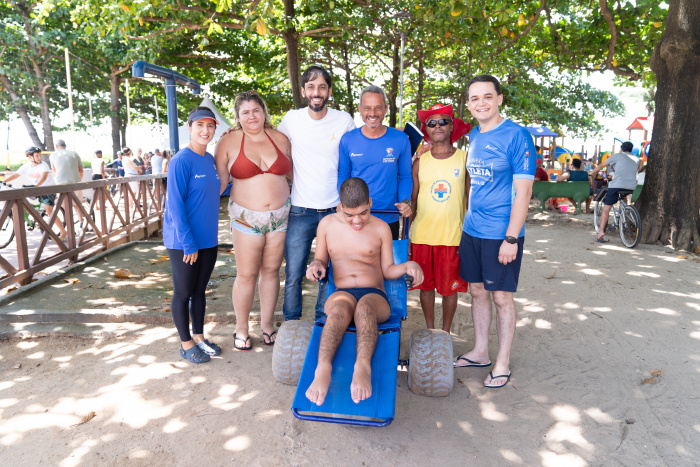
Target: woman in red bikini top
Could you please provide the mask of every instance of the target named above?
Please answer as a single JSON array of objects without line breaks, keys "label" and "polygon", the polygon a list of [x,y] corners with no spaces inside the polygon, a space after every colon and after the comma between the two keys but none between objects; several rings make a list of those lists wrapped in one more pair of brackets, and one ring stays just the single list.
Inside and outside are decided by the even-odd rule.
[{"label": "woman in red bikini top", "polygon": [[216,147],[215,159],[221,184],[221,192],[225,189],[231,176],[233,180],[229,204],[232,237],[237,270],[232,296],[236,320],[236,331],[234,335],[234,348],[241,350],[250,350],[252,346],[248,325],[256,284],[260,276],[259,288],[261,324],[264,345],[274,345],[273,315],[279,292],[280,284],[279,272],[283,258],[288,216],[291,205],[288,179],[292,178],[291,145],[287,137],[272,127],[264,100],[254,91],[238,93],[234,102],[236,125],[233,131],[222,137]]}]

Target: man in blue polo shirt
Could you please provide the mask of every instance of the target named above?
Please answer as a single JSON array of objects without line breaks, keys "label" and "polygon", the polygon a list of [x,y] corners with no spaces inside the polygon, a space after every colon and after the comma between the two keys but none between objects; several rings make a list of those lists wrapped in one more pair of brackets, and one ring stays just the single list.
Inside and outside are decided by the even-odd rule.
[{"label": "man in blue polo shirt", "polygon": [[479,124],[471,133],[466,167],[471,177],[470,197],[459,248],[461,278],[470,284],[475,341],[473,350],[457,358],[454,367],[487,367],[491,365],[488,352],[488,340],[491,321],[491,293],[496,306],[499,346],[495,365],[484,382],[485,387],[498,388],[506,385],[511,375],[509,358],[515,330],[516,310],[513,295],[517,287],[524,242],[525,224],[536,166],[534,141],[525,128],[501,116],[498,110],[503,101],[499,80],[490,75],[480,75],[470,81],[467,92],[468,108]]},{"label": "man in blue polo shirt", "polygon": [[[370,85],[361,91],[358,109],[364,123],[362,127],[344,134],[340,141],[339,158],[338,189],[347,178],[356,177],[363,179],[369,187],[373,210],[398,209],[403,217],[411,216],[412,172],[410,142],[405,132],[382,125],[387,112],[387,99],[384,90],[378,86]],[[399,214],[373,214],[389,224],[394,240],[399,238]]]}]

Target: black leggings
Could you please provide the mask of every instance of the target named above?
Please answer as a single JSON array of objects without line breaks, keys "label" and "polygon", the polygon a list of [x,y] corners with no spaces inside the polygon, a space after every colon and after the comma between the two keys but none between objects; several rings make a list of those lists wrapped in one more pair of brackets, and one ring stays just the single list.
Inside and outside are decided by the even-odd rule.
[{"label": "black leggings", "polygon": [[206,302],[205,297],[205,291],[215,264],[217,256],[217,246],[198,250],[198,257],[193,266],[183,262],[184,250],[167,249],[171,264],[174,292],[171,307],[173,320],[182,342],[186,342],[192,339],[189,331],[190,315],[192,322],[192,334],[203,334],[204,319]]}]

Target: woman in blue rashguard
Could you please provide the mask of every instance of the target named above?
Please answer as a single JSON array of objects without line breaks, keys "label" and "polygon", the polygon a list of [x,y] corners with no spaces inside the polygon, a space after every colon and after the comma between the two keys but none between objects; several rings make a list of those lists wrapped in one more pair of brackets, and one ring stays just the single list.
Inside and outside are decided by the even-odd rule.
[{"label": "woman in blue rashguard", "polygon": [[[168,168],[167,196],[164,217],[163,238],[171,263],[174,291],[171,308],[173,319],[181,340],[180,356],[192,362],[201,363],[209,361],[211,356],[221,353],[220,347],[204,338],[203,331],[205,308],[205,291],[216,261],[218,242],[219,188],[220,184],[213,156],[205,150],[213,137],[218,123],[212,110],[206,107],[197,107],[188,116],[188,130],[190,134],[190,142],[172,158]],[[192,335],[189,330],[191,315]]]}]

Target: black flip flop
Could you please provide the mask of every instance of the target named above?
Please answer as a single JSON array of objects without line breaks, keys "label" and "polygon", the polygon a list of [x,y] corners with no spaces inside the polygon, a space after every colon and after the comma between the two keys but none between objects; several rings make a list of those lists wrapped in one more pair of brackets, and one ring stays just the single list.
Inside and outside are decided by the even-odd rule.
[{"label": "black flip flop", "polygon": [[[453,366],[454,368],[477,367],[487,367],[489,366],[493,363],[490,361],[487,363],[479,363],[471,360],[463,356],[459,356],[454,362],[453,360]],[[468,362],[468,364],[464,365],[457,365],[458,360],[459,361],[462,360]]]},{"label": "black flip flop", "polygon": [[[245,345],[249,340],[250,342],[250,336],[248,336],[245,340],[242,338],[238,338],[235,332],[233,336],[234,338],[234,348],[241,351],[248,351],[252,349],[252,344],[247,346],[246,347]],[[237,345],[237,341],[239,341],[243,342],[244,346],[239,346]]]},{"label": "black flip flop", "polygon": [[275,343],[276,342],[272,340],[272,337],[277,334],[277,331],[274,331],[270,334],[268,334],[264,332],[262,334],[267,337],[268,340],[266,341],[263,337],[263,341],[264,345],[269,346],[273,346]]},{"label": "black flip flop", "polygon": [[494,376],[492,371],[489,372],[489,374],[492,382],[495,379],[502,378],[506,378],[506,380],[503,384],[497,385],[485,384],[483,385],[487,388],[501,388],[505,386],[508,383],[512,373],[510,370],[508,374]]},{"label": "black flip flop", "polygon": [[608,240],[603,237],[602,237],[598,239],[596,239],[597,244],[598,243],[607,243],[611,240]]}]

